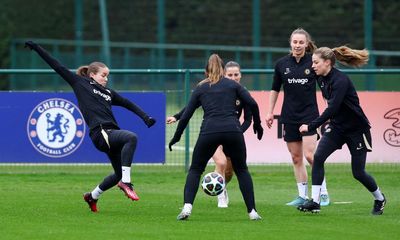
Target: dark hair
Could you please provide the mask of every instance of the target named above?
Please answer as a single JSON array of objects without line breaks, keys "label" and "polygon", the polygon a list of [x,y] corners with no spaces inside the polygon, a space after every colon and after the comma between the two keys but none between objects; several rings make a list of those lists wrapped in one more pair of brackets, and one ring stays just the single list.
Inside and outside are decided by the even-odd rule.
[{"label": "dark hair", "polygon": [[331,62],[331,66],[334,66],[336,60],[345,65],[350,66],[356,67],[360,67],[364,65],[368,62],[369,58],[369,53],[366,49],[360,50],[352,49],[346,46],[339,46],[341,47],[336,47],[332,49],[331,49],[327,47],[322,47],[315,50],[314,53],[324,60],[328,60],[328,58]]},{"label": "dark hair", "polygon": [[224,64],[221,58],[216,54],[212,54],[209,58],[207,63],[205,69],[206,76],[207,78],[201,81],[199,84],[200,85],[206,82],[210,82],[208,83],[213,84],[217,83],[223,76],[224,74]]},{"label": "dark hair", "polygon": [[99,70],[101,68],[105,68],[107,67],[104,63],[100,62],[92,62],[91,64],[79,67],[76,71],[77,74],[81,76],[88,77],[90,77],[90,73],[94,73],[95,75]]},{"label": "dark hair", "polygon": [[308,43],[307,47],[306,48],[306,52],[308,52],[313,53],[317,47],[312,39],[310,34],[305,30],[302,28],[297,28],[292,32],[290,36],[289,43],[290,43],[294,34],[301,34],[305,36]]}]

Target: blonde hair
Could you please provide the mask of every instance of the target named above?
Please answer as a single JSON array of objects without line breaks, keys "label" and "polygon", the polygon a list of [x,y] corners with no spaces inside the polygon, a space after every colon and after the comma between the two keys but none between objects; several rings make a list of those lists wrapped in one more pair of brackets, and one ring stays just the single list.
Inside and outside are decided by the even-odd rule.
[{"label": "blonde hair", "polygon": [[306,52],[313,53],[317,48],[317,47],[312,39],[310,34],[305,30],[302,28],[297,28],[292,32],[290,36],[289,43],[291,43],[293,35],[296,34],[301,34],[305,36],[308,43],[307,47],[306,48]]},{"label": "blonde hair", "polygon": [[318,49],[314,51],[314,53],[324,60],[328,60],[328,58],[331,62],[331,66],[334,66],[336,60],[343,64],[347,66],[358,67],[360,67],[368,63],[369,57],[369,53],[366,49],[360,50],[350,48],[346,46],[339,46],[341,47],[336,47],[332,49],[325,47],[318,48]]},{"label": "blonde hair", "polygon": [[90,73],[92,73],[96,74],[99,70],[101,68],[105,68],[107,67],[104,63],[100,62],[92,62],[92,63],[88,65],[80,66],[76,71],[77,74],[84,77],[90,77]]},{"label": "blonde hair", "polygon": [[207,64],[205,68],[206,76],[207,78],[201,81],[199,84],[200,85],[207,82],[211,85],[217,83],[224,75],[224,64],[222,60],[218,55],[219,54],[212,54],[209,58]]}]

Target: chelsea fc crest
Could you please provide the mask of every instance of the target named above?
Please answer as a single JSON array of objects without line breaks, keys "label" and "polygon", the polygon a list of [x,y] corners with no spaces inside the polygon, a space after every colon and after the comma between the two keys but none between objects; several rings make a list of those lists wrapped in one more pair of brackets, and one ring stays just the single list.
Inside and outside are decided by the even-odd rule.
[{"label": "chelsea fc crest", "polygon": [[81,144],[85,135],[85,124],[81,113],[75,104],[65,99],[57,98],[51,98],[40,103],[34,108],[29,117],[27,125],[27,131],[29,139],[34,148],[40,153],[48,157],[57,158],[64,157],[74,152]]}]

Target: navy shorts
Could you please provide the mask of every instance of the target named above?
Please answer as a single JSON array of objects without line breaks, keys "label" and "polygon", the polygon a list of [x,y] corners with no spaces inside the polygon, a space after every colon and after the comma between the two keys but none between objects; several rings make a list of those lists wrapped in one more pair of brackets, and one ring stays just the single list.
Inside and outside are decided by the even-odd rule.
[{"label": "navy shorts", "polygon": [[337,149],[341,149],[344,144],[346,144],[352,154],[360,152],[371,152],[372,150],[372,141],[371,134],[369,129],[348,134],[344,134],[337,130],[338,129],[332,128],[331,127],[327,129],[326,128],[325,132],[323,136],[329,138],[334,141],[337,145]]},{"label": "navy shorts", "polygon": [[300,133],[299,129],[302,124],[284,124],[283,127],[283,131],[284,141],[287,142],[295,142],[302,141],[302,137],[305,136],[311,136],[317,134],[318,134],[316,130],[309,132],[304,133]]}]

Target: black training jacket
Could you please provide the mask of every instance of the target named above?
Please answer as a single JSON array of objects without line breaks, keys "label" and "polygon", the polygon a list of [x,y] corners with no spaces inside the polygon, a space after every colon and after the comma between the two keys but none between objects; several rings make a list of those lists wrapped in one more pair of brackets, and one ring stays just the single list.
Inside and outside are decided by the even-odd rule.
[{"label": "black training jacket", "polygon": [[200,134],[204,134],[226,132],[243,132],[236,112],[236,100],[239,99],[250,108],[253,118],[254,123],[261,123],[258,106],[255,100],[251,96],[250,94],[243,86],[236,82],[226,78],[223,78],[216,83],[211,85],[207,82],[198,85],[191,95],[189,102],[179,121],[175,135],[180,136],[183,132],[197,107],[202,106],[204,113]]},{"label": "black training jacket", "polygon": [[[243,102],[239,100],[241,99],[237,99],[236,102],[236,111],[235,111],[239,120],[242,113],[243,111],[244,115],[244,120],[241,125],[241,128],[243,133],[250,127],[252,119],[252,114],[250,108],[246,105],[242,103]],[[173,116],[174,117],[178,120],[179,120],[186,109],[186,107],[185,107],[178,113]]]},{"label": "black training jacket", "polygon": [[116,92],[99,84],[92,79],[80,76],[72,72],[58,61],[47,53],[41,46],[34,44],[32,47],[44,60],[52,68],[66,81],[67,81],[72,88],[78,101],[79,107],[87,124],[91,130],[100,126],[106,126],[119,129],[117,122],[113,114],[111,106],[114,105],[124,107],[133,112],[143,119],[143,120],[149,116],[138,106],[127,99],[121,96]]},{"label": "black training jacket", "polygon": [[320,126],[328,120],[330,120],[330,125],[334,127],[344,134],[349,134],[365,130],[370,128],[370,124],[360,105],[358,95],[352,82],[347,75],[335,68],[332,68],[330,72],[325,76],[319,77],[318,81],[324,98],[327,99],[328,106],[320,116],[314,120],[308,125],[309,131],[314,130]]}]

